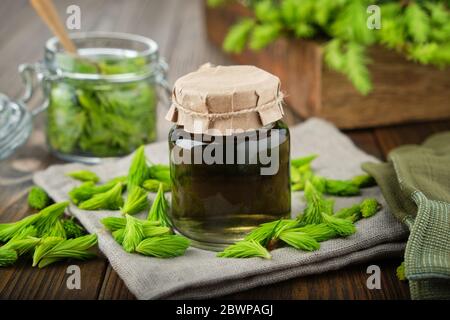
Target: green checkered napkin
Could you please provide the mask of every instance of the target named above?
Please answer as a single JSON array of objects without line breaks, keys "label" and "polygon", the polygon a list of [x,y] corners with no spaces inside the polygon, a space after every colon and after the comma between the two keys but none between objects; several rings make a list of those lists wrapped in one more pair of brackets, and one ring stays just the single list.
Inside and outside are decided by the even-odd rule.
[{"label": "green checkered napkin", "polygon": [[432,136],[421,145],[408,145],[400,147],[390,152],[387,163],[365,163],[362,168],[373,176],[379,185],[392,213],[409,227],[410,233],[405,253],[405,273],[410,285],[412,299],[450,299],[450,131]]}]

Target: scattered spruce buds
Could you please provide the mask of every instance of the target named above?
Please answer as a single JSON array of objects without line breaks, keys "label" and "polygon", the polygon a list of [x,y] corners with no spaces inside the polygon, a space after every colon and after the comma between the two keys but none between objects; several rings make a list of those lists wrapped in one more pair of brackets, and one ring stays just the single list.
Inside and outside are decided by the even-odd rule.
[{"label": "scattered spruce buds", "polygon": [[[143,255],[161,258],[168,258],[183,255],[186,250],[190,245],[190,241],[186,238],[178,235],[174,235],[170,227],[160,225],[160,221],[152,221],[139,219],[126,214],[125,218],[119,217],[109,217],[102,219],[102,222],[107,229],[112,232],[113,237],[128,253],[138,253]],[[165,218],[161,220],[164,221],[169,218]],[[166,212],[161,212],[161,214],[166,214]]]},{"label": "scattered spruce buds", "polygon": [[[168,166],[160,164],[149,164],[145,156],[145,151],[143,145],[134,152],[127,175],[114,178],[102,184],[97,184],[100,180],[96,174],[88,170],[83,170],[67,173],[66,175],[77,180],[83,181],[83,183],[73,188],[69,193],[70,200],[81,209],[86,210],[121,210],[122,214],[128,214],[132,215],[140,212],[146,209],[149,203],[147,199],[148,192],[158,192],[161,184],[164,192],[170,191],[170,170]],[[123,194],[127,190],[126,196],[124,201]]]},{"label": "scattered spruce buds", "polygon": [[310,181],[319,192],[324,194],[338,196],[352,196],[361,194],[360,189],[374,186],[376,184],[374,178],[366,174],[356,176],[349,180],[343,180],[331,179],[315,175],[311,165],[313,160],[317,158],[317,155],[310,155],[304,157],[293,159],[291,161],[291,185],[292,191],[304,191],[306,186],[306,181]]},{"label": "scattered spruce buds", "polygon": [[[128,252],[162,258],[173,257],[183,254],[189,245],[189,239],[173,234],[171,221],[168,217],[169,206],[163,194],[170,190],[170,171],[168,166],[148,164],[142,147],[134,153],[127,177],[116,178],[102,185],[97,185],[92,181],[85,182],[71,191],[71,200],[81,208],[101,209],[110,208],[116,211],[118,205],[124,217],[108,217],[101,220],[105,227],[111,232],[114,239]],[[367,175],[360,175],[348,180],[331,179],[313,174],[312,163],[318,155],[310,155],[305,157],[293,159],[291,163],[291,182],[293,190],[303,190],[307,205],[303,213],[295,219],[283,219],[263,224],[248,234],[245,239],[225,249],[217,256],[227,258],[234,257],[238,258],[253,257],[271,258],[269,250],[286,245],[303,251],[312,251],[320,249],[320,242],[339,237],[345,237],[357,232],[354,223],[360,219],[369,217],[379,210],[380,206],[376,199],[365,199],[362,203],[334,212],[334,199],[325,197],[325,195],[344,196],[359,195],[361,188],[373,186],[375,182],[373,178]],[[148,206],[147,192],[157,192],[149,210],[146,221],[130,216],[143,210]],[[122,205],[122,189],[128,189],[126,198]]]},{"label": "scattered spruce buds", "polygon": [[84,201],[88,200],[97,194],[106,192],[113,188],[116,184],[120,182],[125,188],[126,184],[127,178],[126,176],[123,176],[112,179],[106,183],[101,185],[96,185],[93,181],[86,182],[74,188],[69,192],[69,196],[73,203],[77,205]]},{"label": "scattered spruce buds", "polygon": [[32,208],[40,210],[44,208],[50,204],[51,200],[47,194],[42,188],[35,186],[30,189],[28,196],[28,205]]},{"label": "scattered spruce buds", "polygon": [[97,243],[97,239],[96,235],[89,235],[85,236],[85,230],[72,219],[64,219],[63,214],[69,202],[61,202],[48,206],[37,213],[26,217],[19,221],[10,223],[0,224],[0,241],[5,243],[0,248],[0,266],[7,266],[15,263],[20,256],[31,255],[33,258],[33,266],[44,267],[50,264],[67,258],[84,260],[95,256],[89,249]]},{"label": "scattered spruce buds", "polygon": [[313,155],[291,160],[291,182],[293,190],[304,190],[304,196],[307,203],[303,213],[299,214],[296,219],[282,219],[263,224],[249,233],[244,240],[231,245],[217,255],[221,257],[230,258],[242,258],[257,257],[270,258],[269,250],[284,246],[289,246],[299,250],[308,251],[318,250],[321,242],[340,237],[348,237],[356,232],[355,222],[361,219],[370,217],[380,210],[381,206],[375,198],[366,198],[360,203],[347,208],[341,209],[335,212],[334,207],[334,199],[325,198],[325,194],[337,196],[350,196],[360,194],[360,188],[373,186],[375,182],[373,178],[367,175],[359,175],[350,180],[335,180],[315,175],[312,170],[311,163],[318,156]]}]

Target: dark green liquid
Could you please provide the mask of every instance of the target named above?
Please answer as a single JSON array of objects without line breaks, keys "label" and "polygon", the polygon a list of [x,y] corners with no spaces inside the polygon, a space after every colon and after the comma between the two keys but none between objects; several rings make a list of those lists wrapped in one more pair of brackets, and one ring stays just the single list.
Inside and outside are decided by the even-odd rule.
[{"label": "dark green liquid", "polygon": [[[233,148],[235,157],[234,164],[176,164],[171,161],[172,194],[172,219],[176,227],[181,233],[207,247],[220,247],[243,239],[247,233],[260,224],[289,216],[290,212],[289,151],[289,130],[283,123],[277,122],[271,130],[277,129],[280,137],[278,144],[267,147],[274,152],[279,152],[279,168],[275,175],[261,175],[261,167],[268,167],[258,160],[256,164],[236,164],[237,155],[243,150],[241,142],[239,146],[236,140],[230,145],[226,146]],[[198,148],[205,148],[209,143],[210,138],[206,139],[190,136],[191,141],[181,140],[173,136],[173,129],[169,135],[170,143],[170,150],[183,154],[188,153],[193,160],[193,149]],[[251,157],[259,153],[255,150],[249,150],[248,145],[258,143],[259,137],[256,132],[255,138],[244,142],[246,146],[246,155]],[[194,147],[186,147],[193,142],[198,144]],[[223,155],[225,163],[226,151]]]}]

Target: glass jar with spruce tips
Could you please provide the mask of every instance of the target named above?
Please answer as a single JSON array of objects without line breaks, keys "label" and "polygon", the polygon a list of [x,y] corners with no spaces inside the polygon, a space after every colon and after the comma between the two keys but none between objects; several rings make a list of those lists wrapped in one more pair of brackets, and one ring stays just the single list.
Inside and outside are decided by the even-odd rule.
[{"label": "glass jar with spruce tips", "polygon": [[114,157],[128,154],[139,146],[156,140],[156,109],[158,101],[158,88],[167,95],[168,89],[166,79],[167,65],[159,56],[157,44],[153,40],[136,35],[117,33],[91,32],[93,33],[75,33],[70,35],[77,48],[77,56],[66,53],[56,38],[49,39],[46,44],[44,61],[40,63],[21,65],[20,70],[26,85],[25,102],[33,95],[32,76],[36,75],[44,91],[45,101],[42,106],[32,111],[33,115],[47,109],[47,139],[50,150],[60,158],[71,161],[79,161],[87,163],[95,163],[104,157]]}]

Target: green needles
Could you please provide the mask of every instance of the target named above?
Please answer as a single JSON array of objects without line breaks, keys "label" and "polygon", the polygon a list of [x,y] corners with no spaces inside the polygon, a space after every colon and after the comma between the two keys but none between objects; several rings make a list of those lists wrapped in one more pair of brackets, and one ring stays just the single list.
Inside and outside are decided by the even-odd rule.
[{"label": "green needles", "polygon": [[[324,61],[328,67],[345,75],[362,95],[366,95],[373,89],[368,66],[370,62],[368,48],[372,45],[376,44],[400,53],[408,59],[427,65],[431,64],[441,68],[450,65],[450,48],[448,44],[450,25],[450,13],[444,1],[378,1],[373,3],[365,0],[343,1],[315,0],[262,0],[244,2],[252,14],[248,17],[243,17],[231,26],[223,42],[223,50],[236,54],[248,49],[260,50],[281,37],[314,40],[323,45]],[[381,26],[372,28],[366,27],[371,17],[366,10],[370,4],[377,4],[382,15]],[[222,0],[209,0],[216,6],[230,2]]]},{"label": "green needles", "polygon": [[135,187],[131,188],[125,201],[124,205],[121,209],[121,210],[123,214],[128,214],[132,215],[142,211],[147,208],[149,203],[147,197],[148,193],[145,190],[138,186],[133,186]]},{"label": "green needles", "polygon": [[177,235],[162,235],[164,236],[152,237],[147,238],[139,243],[136,248],[136,252],[137,252],[143,255],[156,257],[161,258],[167,258],[179,256],[183,255],[189,246],[190,242],[187,238]]},{"label": "green needles", "polygon": [[217,256],[227,258],[262,257],[266,258],[271,255],[267,250],[272,250],[281,246],[286,245],[304,251],[314,251],[320,249],[320,242],[339,237],[348,237],[356,232],[355,221],[373,216],[382,207],[375,198],[364,199],[361,203],[335,211],[334,206],[335,201],[331,198],[325,198],[325,194],[340,196],[347,196],[360,194],[360,187],[368,187],[374,184],[373,178],[367,175],[359,175],[350,180],[335,180],[315,175],[311,168],[311,162],[318,156],[312,155],[306,157],[294,159],[291,163],[291,181],[293,189],[301,185],[306,203],[304,211],[295,219],[282,219],[262,224],[249,233],[244,240],[228,247]]},{"label": "green needles", "polygon": [[62,240],[57,237],[50,237],[42,239],[41,243],[36,248],[33,257],[33,266],[38,266],[41,268],[62,259],[69,258],[81,260],[85,260],[93,257],[96,255],[87,251],[97,243],[97,237],[95,234],[91,234],[73,239]]},{"label": "green needles", "polygon": [[170,227],[172,224],[168,217],[168,212],[169,208],[166,198],[165,200],[164,191],[161,183],[157,194],[149,211],[147,220],[152,221],[159,222],[161,226]]},{"label": "green needles", "polygon": [[317,155],[310,155],[291,160],[291,185],[292,191],[301,191],[305,190],[306,182],[310,181],[319,192],[327,195],[342,196],[353,196],[358,195],[361,193],[360,189],[370,187],[375,185],[375,180],[370,176],[366,174],[358,175],[348,180],[340,180],[323,177],[315,174],[311,166],[313,160],[317,158]]},{"label": "green needles", "polygon": [[86,182],[87,181],[91,181],[95,183],[99,182],[99,178],[95,173],[88,170],[78,170],[80,171],[75,171],[67,173],[67,176],[72,177],[72,178],[77,180]]},{"label": "green needles", "polygon": [[139,220],[129,215],[125,215],[126,219],[126,225],[124,231],[122,245],[125,251],[130,252],[134,252],[137,246],[144,238],[144,234],[143,227]]},{"label": "green needles", "polygon": [[87,250],[97,243],[97,239],[96,235],[83,236],[86,231],[72,219],[64,219],[63,214],[69,202],[61,202],[48,206],[37,213],[29,216],[19,221],[5,224],[0,224],[0,242],[6,242],[0,249],[0,266],[5,266],[13,264],[20,256],[24,256],[31,252],[33,259],[33,266],[44,267],[52,263],[66,258],[79,259],[87,259],[95,255]]},{"label": "green needles", "polygon": [[361,213],[362,217],[367,218],[373,216],[381,207],[381,206],[376,199],[371,198],[367,198],[362,201],[360,205],[361,209]]},{"label": "green needles", "polygon": [[15,250],[9,249],[0,248],[0,267],[4,267],[9,266],[13,264],[17,261],[18,257],[18,256]]},{"label": "green needles", "polygon": [[279,236],[280,239],[292,247],[302,250],[307,251],[313,251],[319,249],[320,245],[315,239],[308,234],[304,232],[302,232],[297,229],[288,229],[281,232]]},{"label": "green needles", "polygon": [[271,259],[271,255],[268,250],[255,240],[245,240],[236,243],[227,247],[224,251],[218,253],[216,256],[226,258],[244,258],[259,257],[267,259]]},{"label": "green needles", "polygon": [[83,202],[79,206],[79,208],[85,210],[97,210],[101,209],[116,210],[120,208],[123,204],[122,193],[123,184],[119,182],[114,187],[109,190],[105,192],[96,194],[91,198]]},{"label": "green needles", "polygon": [[[157,94],[154,86],[146,80],[123,83],[116,83],[104,82],[100,83],[86,81],[71,82],[64,80],[53,83],[50,89],[50,104],[48,110],[48,134],[49,142],[52,148],[60,152],[70,154],[82,153],[100,157],[117,156],[128,154],[140,145],[154,141],[156,137],[156,114]],[[63,54],[57,54],[57,65],[65,71],[80,73],[98,73],[105,75],[151,71],[143,61],[141,57],[122,59],[101,59],[95,62],[98,69],[83,63],[85,59],[79,59]]]},{"label": "green needles", "polygon": [[30,189],[30,191],[28,197],[28,203],[30,207],[36,209],[40,210],[44,208],[50,204],[51,200],[46,193],[42,188],[35,186]]},{"label": "green needles", "polygon": [[[133,155],[127,175],[114,178],[102,184],[97,184],[99,178],[95,173],[88,170],[81,170],[65,174],[77,180],[85,181],[83,183],[73,188],[69,192],[69,196],[73,203],[83,210],[121,210],[122,214],[128,214],[133,215],[142,211],[148,207],[150,202],[147,198],[149,192],[158,192],[161,185],[164,193],[170,189],[170,170],[168,166],[159,164],[149,164],[146,158],[144,146],[140,146]],[[127,191],[125,201],[122,194]]]},{"label": "green needles", "polygon": [[125,218],[119,217],[109,217],[102,219],[102,222],[108,230],[110,230],[114,239],[129,253],[138,253],[143,255],[161,258],[168,258],[183,255],[186,250],[190,245],[190,241],[186,238],[178,235],[174,235],[170,227],[160,225],[160,221],[153,221],[138,219],[129,215],[125,215]]}]

